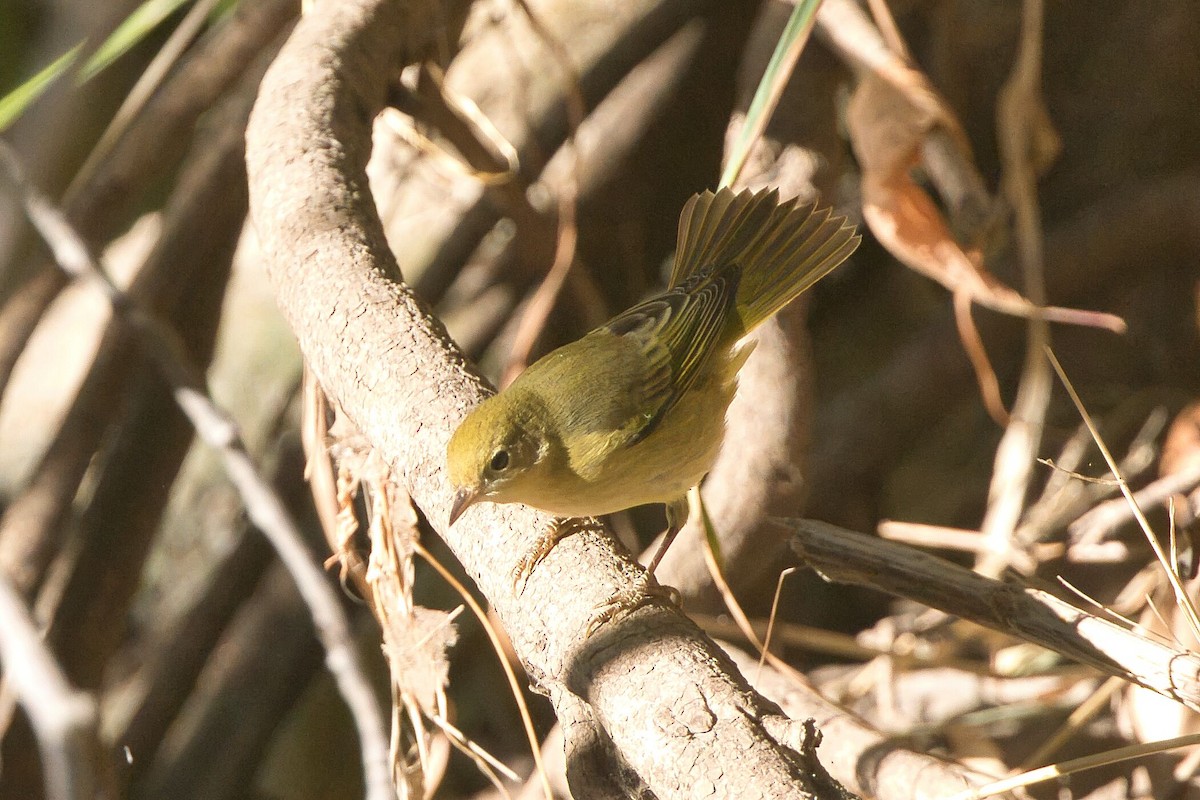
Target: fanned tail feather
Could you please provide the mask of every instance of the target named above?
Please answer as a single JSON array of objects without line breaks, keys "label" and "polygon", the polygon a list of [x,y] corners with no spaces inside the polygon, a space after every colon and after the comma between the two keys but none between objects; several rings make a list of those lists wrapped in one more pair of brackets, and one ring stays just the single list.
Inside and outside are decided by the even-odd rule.
[{"label": "fanned tail feather", "polygon": [[723,188],[717,192],[706,191],[691,198],[681,213],[677,254],[671,278],[672,287],[707,269],[735,264],[741,271],[735,303],[743,334],[760,324],[843,262],[856,249],[861,239],[844,217],[832,215],[831,209],[814,203],[779,202],[777,190],[735,192]]}]

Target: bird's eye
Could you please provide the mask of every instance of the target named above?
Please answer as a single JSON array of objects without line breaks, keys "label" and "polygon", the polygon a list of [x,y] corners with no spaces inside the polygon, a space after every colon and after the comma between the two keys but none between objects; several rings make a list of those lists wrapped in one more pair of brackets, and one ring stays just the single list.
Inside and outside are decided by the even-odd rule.
[{"label": "bird's eye", "polygon": [[507,468],[510,460],[507,451],[503,450],[498,450],[493,456],[489,464],[491,471],[500,472]]}]

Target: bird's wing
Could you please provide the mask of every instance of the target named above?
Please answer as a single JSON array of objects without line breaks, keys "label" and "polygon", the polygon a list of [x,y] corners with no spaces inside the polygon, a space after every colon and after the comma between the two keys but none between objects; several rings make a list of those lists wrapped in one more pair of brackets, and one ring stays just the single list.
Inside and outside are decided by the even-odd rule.
[{"label": "bird's wing", "polygon": [[663,417],[695,383],[722,345],[723,336],[736,295],[739,272],[737,266],[730,266],[695,276],[681,285],[635,306],[610,320],[600,329],[635,342],[646,360],[642,397],[643,421],[632,432],[628,444],[636,443],[652,432]]}]

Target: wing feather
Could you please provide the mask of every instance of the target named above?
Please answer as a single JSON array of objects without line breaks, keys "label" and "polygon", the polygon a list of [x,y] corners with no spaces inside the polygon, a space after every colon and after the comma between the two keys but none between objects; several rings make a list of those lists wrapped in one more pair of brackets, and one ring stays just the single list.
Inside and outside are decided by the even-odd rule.
[{"label": "wing feather", "polygon": [[662,418],[695,383],[720,348],[736,295],[739,270],[732,266],[695,276],[683,284],[637,305],[610,320],[601,330],[631,339],[643,354],[647,366],[642,387],[643,418],[635,423],[629,444],[639,441],[652,432]]}]

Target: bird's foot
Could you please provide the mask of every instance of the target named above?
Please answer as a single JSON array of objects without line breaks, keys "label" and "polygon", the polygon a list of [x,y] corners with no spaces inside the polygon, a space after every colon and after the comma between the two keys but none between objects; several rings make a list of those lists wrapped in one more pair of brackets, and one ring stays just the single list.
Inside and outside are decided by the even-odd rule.
[{"label": "bird's foot", "polygon": [[589,529],[597,524],[595,520],[590,518],[556,518],[540,535],[530,550],[517,562],[512,571],[512,588],[516,594],[523,594],[525,586],[534,569],[542,562],[562,539],[574,533]]},{"label": "bird's foot", "polygon": [[656,603],[676,608],[681,607],[682,597],[675,587],[658,584],[651,573],[648,572],[631,587],[614,595],[611,599],[597,607],[594,615],[588,626],[587,632],[589,636],[606,623],[617,621],[649,603]]}]

